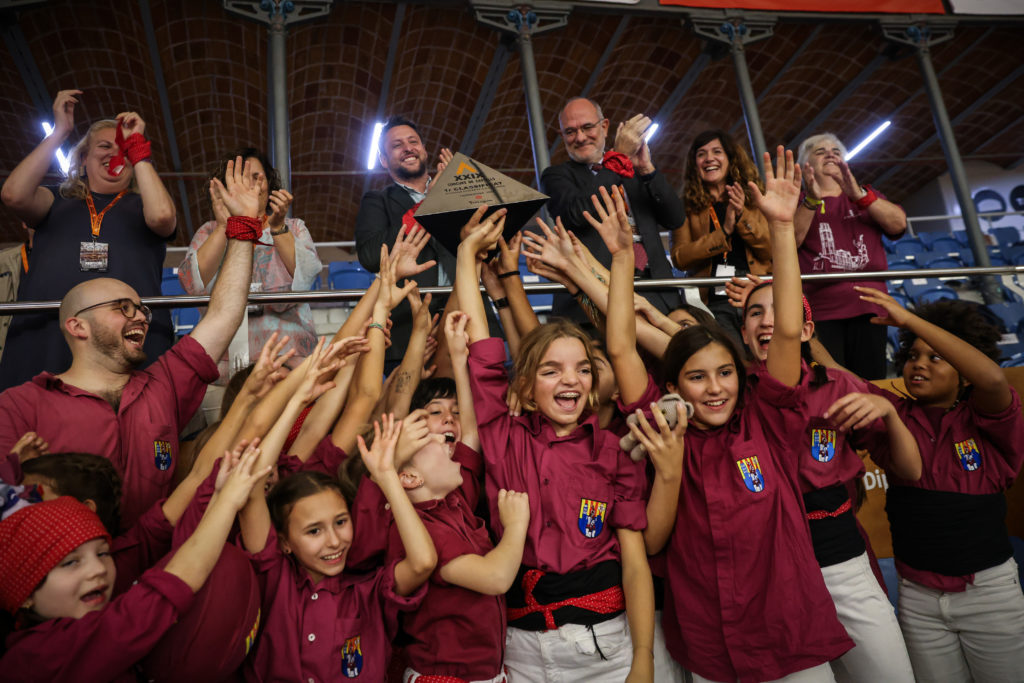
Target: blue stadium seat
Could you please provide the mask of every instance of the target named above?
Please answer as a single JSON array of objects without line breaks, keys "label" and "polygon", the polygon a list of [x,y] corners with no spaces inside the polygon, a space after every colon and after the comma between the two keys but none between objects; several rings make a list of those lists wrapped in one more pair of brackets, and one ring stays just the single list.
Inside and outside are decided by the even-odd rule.
[{"label": "blue stadium seat", "polygon": [[952,233],[953,238],[957,240],[961,245],[966,246],[969,244],[968,237],[966,230],[954,230]]},{"label": "blue stadium seat", "polygon": [[952,298],[957,298],[955,291],[944,284],[936,278],[914,278],[903,281],[903,289],[907,296],[916,304],[920,303],[919,298],[927,292],[935,290],[947,290],[952,294]]},{"label": "blue stadium seat", "polygon": [[365,290],[373,283],[374,275],[365,270],[361,265],[356,262],[339,261],[328,264],[328,280],[331,290]]},{"label": "blue stadium seat", "polygon": [[925,248],[922,242],[916,238],[904,238],[892,243],[892,253],[902,256],[907,256],[923,252]]},{"label": "blue stadium seat", "polygon": [[1000,318],[1007,332],[1017,333],[1021,321],[1024,320],[1024,303],[1016,302],[1005,302],[1007,303],[989,304],[988,308]]},{"label": "blue stadium seat", "polygon": [[950,235],[942,231],[921,231],[916,233],[916,237],[924,244],[926,248],[931,249],[933,244],[940,239],[946,238]]},{"label": "blue stadium seat", "polygon": [[990,234],[997,242],[1001,249],[1006,249],[1020,242],[1020,234],[1016,227],[1010,226],[991,228]]},{"label": "blue stadium seat", "polygon": [[1004,259],[1014,265],[1024,265],[1024,244],[1020,244],[1004,249],[1001,253]]},{"label": "blue stadium seat", "polygon": [[959,253],[963,245],[955,238],[947,234],[945,234],[932,242],[929,248],[934,252]]},{"label": "blue stadium seat", "polygon": [[949,299],[956,300],[958,297],[956,291],[948,286],[944,285],[923,291],[917,294],[915,298],[915,304],[920,305],[930,303],[944,299]]}]

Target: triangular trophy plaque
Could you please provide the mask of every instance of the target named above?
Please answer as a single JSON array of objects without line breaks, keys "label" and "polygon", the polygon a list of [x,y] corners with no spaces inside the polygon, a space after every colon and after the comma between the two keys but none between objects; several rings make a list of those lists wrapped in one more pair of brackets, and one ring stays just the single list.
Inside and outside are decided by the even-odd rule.
[{"label": "triangular trophy plaque", "polygon": [[460,230],[479,206],[488,205],[488,214],[500,208],[506,208],[508,212],[503,233],[507,240],[521,229],[542,207],[549,197],[461,153],[455,153],[453,158],[442,173],[431,182],[431,189],[414,214],[415,219],[453,255],[457,252]]}]

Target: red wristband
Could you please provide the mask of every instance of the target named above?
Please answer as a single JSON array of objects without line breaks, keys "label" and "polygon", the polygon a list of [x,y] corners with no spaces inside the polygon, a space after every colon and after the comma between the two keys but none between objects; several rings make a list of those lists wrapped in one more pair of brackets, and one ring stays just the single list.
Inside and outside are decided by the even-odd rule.
[{"label": "red wristband", "polygon": [[225,231],[228,238],[255,242],[259,240],[262,232],[261,222],[257,218],[246,216],[230,216],[227,221]]},{"label": "red wristband", "polygon": [[151,143],[138,133],[134,133],[125,140],[123,144],[123,149],[126,156],[133,166],[143,161],[151,160]]},{"label": "red wristband", "polygon": [[864,185],[863,188],[867,194],[854,201],[859,208],[866,209],[879,198],[877,194],[870,185]]}]

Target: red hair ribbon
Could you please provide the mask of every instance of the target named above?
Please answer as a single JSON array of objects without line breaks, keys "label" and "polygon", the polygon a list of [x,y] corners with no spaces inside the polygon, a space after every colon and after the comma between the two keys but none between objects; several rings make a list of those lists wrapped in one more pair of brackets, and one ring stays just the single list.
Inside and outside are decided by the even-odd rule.
[{"label": "red hair ribbon", "polygon": [[805,322],[809,322],[813,320],[812,315],[812,311],[809,303],[805,296],[802,296],[802,301],[805,318]]},{"label": "red hair ribbon", "polygon": [[614,150],[610,150],[605,153],[601,161],[601,165],[621,176],[627,178],[633,178],[635,174],[633,165],[627,156]]}]

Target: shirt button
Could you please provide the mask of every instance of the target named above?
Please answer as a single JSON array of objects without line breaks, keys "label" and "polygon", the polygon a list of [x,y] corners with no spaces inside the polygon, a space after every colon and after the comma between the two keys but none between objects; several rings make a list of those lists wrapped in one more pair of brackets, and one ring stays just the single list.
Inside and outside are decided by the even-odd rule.
[{"label": "shirt button", "polygon": [[549,521],[545,523],[547,528],[551,528],[552,526],[552,522]]},{"label": "shirt button", "polygon": [[311,633],[307,636],[308,641],[311,642],[315,641],[316,637],[315,634]]},{"label": "shirt button", "polygon": [[314,601],[318,599],[318,593],[313,593],[311,596],[311,600],[315,600]]},{"label": "shirt button", "polygon": [[307,679],[307,683],[315,683],[315,680],[311,677]]},{"label": "shirt button", "polygon": [[544,485],[548,485],[549,484],[549,480],[550,479],[546,478],[542,480]]}]

